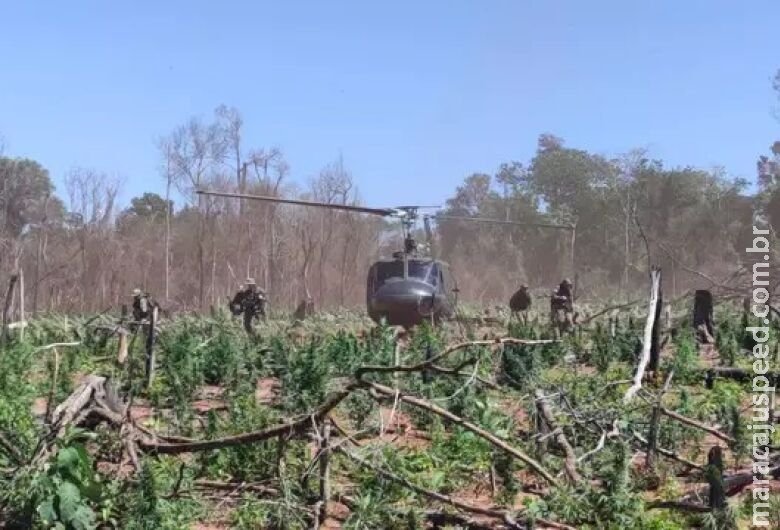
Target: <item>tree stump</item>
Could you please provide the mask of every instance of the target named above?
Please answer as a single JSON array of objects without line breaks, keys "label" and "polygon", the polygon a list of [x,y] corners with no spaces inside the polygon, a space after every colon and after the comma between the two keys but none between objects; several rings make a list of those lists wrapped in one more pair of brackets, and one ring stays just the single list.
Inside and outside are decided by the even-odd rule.
[{"label": "tree stump", "polygon": [[650,357],[648,369],[657,375],[659,369],[661,352],[661,339],[662,319],[661,319],[663,303],[662,280],[661,272],[659,269],[658,274],[658,284],[657,303],[655,307],[655,316],[652,329],[650,351]]},{"label": "tree stump", "polygon": [[720,446],[713,446],[708,453],[707,478],[709,485],[709,505],[711,509],[723,509],[726,505],[726,495],[723,480],[723,452]]},{"label": "tree stump", "polygon": [[155,329],[158,313],[158,308],[155,303],[151,308],[149,315],[148,324],[146,324],[145,360],[145,384],[146,388],[150,387],[154,377],[155,359],[154,355],[155,333]]},{"label": "tree stump", "polygon": [[694,299],[693,320],[693,326],[697,336],[697,340],[701,343],[706,344],[714,343],[714,333],[713,310],[714,301],[712,293],[707,290],[696,290]]}]

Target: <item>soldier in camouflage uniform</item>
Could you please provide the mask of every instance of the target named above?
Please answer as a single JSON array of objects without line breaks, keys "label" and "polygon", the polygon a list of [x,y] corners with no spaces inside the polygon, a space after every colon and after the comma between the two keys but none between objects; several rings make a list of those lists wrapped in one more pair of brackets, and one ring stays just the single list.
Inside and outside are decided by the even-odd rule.
[{"label": "soldier in camouflage uniform", "polygon": [[560,332],[571,330],[575,322],[575,317],[573,304],[572,283],[569,279],[564,279],[557,288],[551,295],[551,319]]},{"label": "soldier in camouflage uniform", "polygon": [[529,310],[532,303],[531,295],[528,291],[528,286],[524,284],[511,296],[509,305],[512,312],[516,313]]},{"label": "soldier in camouflage uniform", "polygon": [[149,293],[145,293],[139,289],[133,289],[133,322],[137,325],[149,319],[149,315],[152,309],[152,304],[149,299]]},{"label": "soldier in camouflage uniform", "polygon": [[235,295],[230,304],[230,309],[233,315],[237,316],[243,314],[244,327],[248,333],[252,334],[253,330],[252,326],[254,319],[259,318],[265,319],[267,302],[265,292],[257,287],[254,279],[248,278],[245,284]]}]

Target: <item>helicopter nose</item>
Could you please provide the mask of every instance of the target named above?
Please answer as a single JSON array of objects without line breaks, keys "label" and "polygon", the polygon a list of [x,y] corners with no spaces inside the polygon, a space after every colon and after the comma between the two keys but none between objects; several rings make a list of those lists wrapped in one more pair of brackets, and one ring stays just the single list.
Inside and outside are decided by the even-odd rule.
[{"label": "helicopter nose", "polygon": [[381,317],[385,317],[389,323],[396,325],[413,325],[418,323],[425,317],[431,314],[435,308],[434,289],[426,283],[413,280],[401,280],[387,283],[378,289],[373,298],[374,313]]}]

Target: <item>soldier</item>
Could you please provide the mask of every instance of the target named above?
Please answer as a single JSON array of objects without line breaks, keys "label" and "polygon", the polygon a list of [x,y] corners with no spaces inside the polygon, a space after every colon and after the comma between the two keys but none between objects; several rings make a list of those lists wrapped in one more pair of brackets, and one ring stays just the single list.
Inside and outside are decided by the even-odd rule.
[{"label": "soldier", "polygon": [[266,315],[266,296],[263,290],[258,288],[253,278],[248,278],[245,283],[245,286],[240,286],[240,290],[236,293],[230,304],[230,309],[233,315],[237,316],[243,314],[244,327],[249,334],[253,333],[252,324],[253,320],[259,317],[265,319]]},{"label": "soldier", "polygon": [[575,323],[575,317],[573,305],[572,284],[569,279],[564,279],[560,284],[557,290],[553,291],[551,295],[551,317],[553,321],[557,326],[560,331],[565,331],[570,329]]},{"label": "soldier", "polygon": [[520,287],[512,296],[509,303],[510,308],[513,313],[530,310],[532,300],[527,285],[523,284]]},{"label": "soldier", "polygon": [[144,293],[138,288],[133,289],[133,316],[135,323],[139,323],[149,318],[150,314],[151,306],[148,293]]}]

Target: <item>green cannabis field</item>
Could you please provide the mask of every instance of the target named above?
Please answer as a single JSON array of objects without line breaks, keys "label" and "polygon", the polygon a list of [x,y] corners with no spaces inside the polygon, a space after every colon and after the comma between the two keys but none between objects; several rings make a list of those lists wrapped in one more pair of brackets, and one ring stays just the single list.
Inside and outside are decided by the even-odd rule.
[{"label": "green cannabis field", "polygon": [[[722,367],[750,368],[752,337],[743,331],[750,322],[738,306],[717,306],[715,344],[696,345],[688,299],[665,322],[661,369],[647,375],[634,399],[624,399],[636,369],[645,319],[643,306],[605,312],[559,338],[541,313],[516,318],[494,310],[488,319],[480,310],[437,328],[425,326],[408,332],[376,326],[356,313],[322,314],[300,323],[278,316],[260,324],[252,337],[228,313],[162,318],[158,323],[153,376],[147,377],[143,331],[124,324],[118,315],[48,316],[29,321],[22,334],[14,329],[0,355],[0,528],[123,529],[483,528],[708,529],[747,528],[751,512],[752,438],[748,429],[751,386]],[[772,437],[775,528],[780,528],[778,476],[780,433]],[[713,484],[725,497],[725,505],[711,499]],[[723,470],[713,464],[712,453],[722,454]],[[777,367],[777,340],[771,339],[773,363]]]}]

